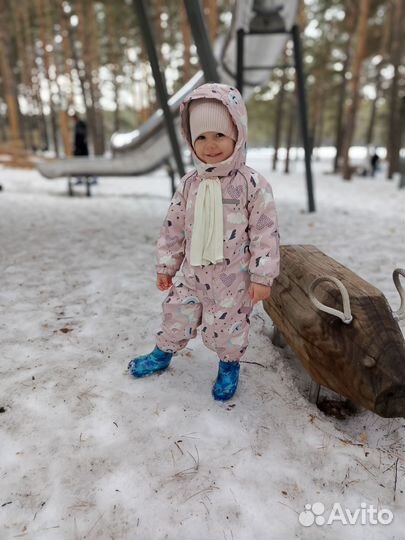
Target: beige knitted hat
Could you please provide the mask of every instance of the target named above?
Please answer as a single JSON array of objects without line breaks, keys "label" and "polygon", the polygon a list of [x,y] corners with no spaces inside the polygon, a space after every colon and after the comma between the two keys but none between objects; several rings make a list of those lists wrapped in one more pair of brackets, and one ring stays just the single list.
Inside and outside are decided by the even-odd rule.
[{"label": "beige knitted hat", "polygon": [[216,99],[201,98],[191,101],[189,107],[189,121],[191,141],[193,145],[198,136],[205,132],[211,132],[222,133],[235,141],[237,140],[237,129],[226,106]]}]

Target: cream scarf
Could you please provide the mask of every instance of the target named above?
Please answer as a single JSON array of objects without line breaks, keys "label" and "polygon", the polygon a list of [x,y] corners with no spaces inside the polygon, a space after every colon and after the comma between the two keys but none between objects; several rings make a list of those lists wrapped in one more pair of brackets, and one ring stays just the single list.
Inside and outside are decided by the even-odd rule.
[{"label": "cream scarf", "polygon": [[206,179],[201,181],[197,193],[191,242],[190,259],[191,266],[202,266],[212,263],[214,264],[223,260],[223,218],[222,195],[220,182],[218,178]]}]

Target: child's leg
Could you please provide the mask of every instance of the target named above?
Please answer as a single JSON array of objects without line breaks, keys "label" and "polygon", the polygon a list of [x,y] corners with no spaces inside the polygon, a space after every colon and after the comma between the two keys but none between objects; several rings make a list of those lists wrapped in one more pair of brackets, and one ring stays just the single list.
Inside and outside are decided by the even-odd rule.
[{"label": "child's leg", "polygon": [[208,307],[207,313],[205,304],[202,318],[201,331],[202,338],[206,346],[217,353],[220,359],[226,362],[239,361],[245,352],[248,345],[248,341],[250,322],[250,314],[252,310],[252,304],[248,304],[231,308],[223,308],[217,305]]},{"label": "child's leg", "polygon": [[220,304],[212,305],[204,305],[202,321],[202,335],[204,342],[208,348],[215,350],[220,358],[217,378],[212,390],[214,399],[224,401],[232,398],[236,391],[239,379],[240,366],[239,362],[245,351],[248,345],[248,338],[250,323],[249,317],[252,310],[252,303],[247,295],[242,298],[242,303],[231,308],[223,308]]},{"label": "child's leg", "polygon": [[198,326],[201,324],[202,305],[194,290],[188,287],[182,282],[178,285],[174,285],[162,305],[163,317],[161,329],[157,334],[156,342],[158,347],[162,350],[174,353],[184,348],[190,339],[196,336]]},{"label": "child's leg", "polygon": [[201,305],[193,290],[188,288],[184,283],[179,286],[174,284],[162,305],[163,309],[163,320],[161,330],[157,333],[156,346],[154,350],[149,354],[137,357],[130,361],[128,368],[134,377],[143,377],[166,369],[169,365],[174,352],[180,350],[186,346],[190,338],[195,337],[197,327],[199,326],[201,318]]}]

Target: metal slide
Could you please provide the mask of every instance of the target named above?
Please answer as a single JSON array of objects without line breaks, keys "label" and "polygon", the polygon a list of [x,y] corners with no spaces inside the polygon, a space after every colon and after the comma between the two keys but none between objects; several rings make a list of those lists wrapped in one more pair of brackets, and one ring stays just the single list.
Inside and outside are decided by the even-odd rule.
[{"label": "metal slide", "polygon": [[[40,173],[48,179],[76,176],[135,176],[147,174],[171,161],[172,151],[169,139],[166,132],[162,109],[159,109],[149,120],[138,129],[125,134],[117,133],[112,136],[110,143],[114,157],[75,158],[61,159],[40,162],[37,167]],[[265,17],[266,11],[270,10],[283,20],[286,31],[289,31],[294,23],[298,0],[288,0],[281,2],[274,0],[236,0],[231,23],[227,35],[217,41],[214,47],[214,53],[218,61],[218,70],[223,83],[235,85],[237,40],[236,33],[239,28],[248,29],[254,18]],[[246,66],[267,67],[276,64],[284,48],[289,35],[285,34],[268,34],[248,36],[244,54]],[[169,99],[169,106],[176,119],[176,127],[179,132],[179,110],[181,102],[193,90],[204,82],[203,72],[199,71],[175,94]],[[248,99],[257,86],[263,85],[270,77],[270,70],[249,70],[249,80],[244,87],[244,98]],[[256,11],[260,8],[260,14]]]}]

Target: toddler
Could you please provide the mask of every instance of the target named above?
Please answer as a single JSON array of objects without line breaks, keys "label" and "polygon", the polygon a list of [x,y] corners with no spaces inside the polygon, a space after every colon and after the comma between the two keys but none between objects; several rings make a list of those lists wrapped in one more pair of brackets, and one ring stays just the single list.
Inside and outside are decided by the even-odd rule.
[{"label": "toddler", "polygon": [[265,178],[245,164],[247,132],[247,113],[239,91],[224,84],[208,83],[194,90],[183,102],[180,113],[183,135],[192,153],[195,169],[184,176],[171,202],[157,245],[157,286],[161,291],[170,290],[163,304],[163,318],[161,328],[157,333],[155,349],[151,353],[132,359],[128,366],[132,376],[141,377],[167,369],[174,353],[184,348],[200,326],[203,343],[218,354],[219,360],[218,376],[211,392],[216,400],[229,400],[234,394],[238,385],[240,361],[248,345],[249,319],[254,303],[270,297],[272,282],[279,272],[279,240],[276,211],[271,188]]}]

